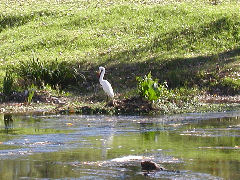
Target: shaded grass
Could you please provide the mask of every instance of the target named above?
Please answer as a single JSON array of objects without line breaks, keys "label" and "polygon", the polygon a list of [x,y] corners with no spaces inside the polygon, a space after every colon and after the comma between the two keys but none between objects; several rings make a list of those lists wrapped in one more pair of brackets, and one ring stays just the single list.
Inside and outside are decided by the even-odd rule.
[{"label": "shaded grass", "polygon": [[[136,76],[140,76],[142,77],[147,74],[151,71],[154,78],[158,78],[161,83],[167,81],[169,88],[188,87],[193,87],[196,85],[203,89],[208,90],[212,93],[217,93],[216,90],[218,85],[214,86],[210,85],[213,80],[221,84],[220,80],[226,77],[232,77],[239,78],[239,76],[234,76],[234,74],[239,74],[239,67],[236,67],[236,64],[239,64],[240,49],[236,48],[222,53],[206,56],[201,56],[186,58],[177,58],[169,59],[165,61],[158,60],[157,57],[153,58],[140,62],[123,62],[116,64],[111,65],[103,64],[108,66],[106,77],[113,85],[115,87],[121,92],[129,91],[129,89],[136,87]],[[232,94],[231,95],[239,93],[239,86],[237,91],[231,89],[230,84],[227,86],[223,86],[220,90],[224,91],[219,93],[222,95]],[[98,83],[95,76],[87,76],[87,81]],[[94,71],[94,69],[97,69],[97,64],[94,68],[94,65],[90,71]],[[126,52],[126,56],[132,53]],[[122,87],[118,87],[120,83]]]}]

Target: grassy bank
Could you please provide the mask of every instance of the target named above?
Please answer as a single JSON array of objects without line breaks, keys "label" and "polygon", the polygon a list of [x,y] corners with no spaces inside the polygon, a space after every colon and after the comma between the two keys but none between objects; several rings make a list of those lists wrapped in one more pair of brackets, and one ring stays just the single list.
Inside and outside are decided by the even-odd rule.
[{"label": "grassy bank", "polygon": [[[141,0],[77,1],[71,0],[53,1],[34,1],[30,0],[13,2],[2,0],[0,4],[0,79],[1,89],[4,89],[3,84],[5,74],[9,69],[13,69],[15,88],[22,91],[33,84],[38,85],[42,82],[49,84],[41,75],[34,77],[29,75],[32,70],[29,65],[34,57],[34,61],[38,58],[41,63],[38,67],[50,67],[47,79],[52,78],[54,88],[58,85],[66,91],[70,91],[74,96],[78,96],[81,103],[102,102],[105,97],[100,87],[95,73],[100,65],[105,66],[107,70],[106,77],[111,83],[118,95],[119,102],[129,98],[133,98],[136,94],[137,81],[136,76],[142,77],[151,71],[153,77],[158,78],[160,83],[167,82],[169,89],[182,88],[189,89],[194,88],[198,90],[197,94],[238,95],[240,91],[239,43],[240,38],[239,5],[238,1],[212,1],[208,0],[184,1],[147,1]],[[52,62],[57,62],[62,66],[51,66]],[[73,77],[66,76],[63,72],[70,72]],[[30,69],[28,73],[23,73],[22,69]],[[60,67],[65,67],[65,71],[59,71]],[[34,75],[44,68],[35,68],[39,70]],[[63,75],[66,80],[62,81]]]}]

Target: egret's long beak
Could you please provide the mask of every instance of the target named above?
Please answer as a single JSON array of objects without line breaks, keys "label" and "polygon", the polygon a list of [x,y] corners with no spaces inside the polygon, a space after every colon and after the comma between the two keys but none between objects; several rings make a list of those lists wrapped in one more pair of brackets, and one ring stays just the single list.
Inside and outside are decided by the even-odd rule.
[{"label": "egret's long beak", "polygon": [[98,76],[99,78],[101,74],[101,71],[99,71],[97,72]]}]

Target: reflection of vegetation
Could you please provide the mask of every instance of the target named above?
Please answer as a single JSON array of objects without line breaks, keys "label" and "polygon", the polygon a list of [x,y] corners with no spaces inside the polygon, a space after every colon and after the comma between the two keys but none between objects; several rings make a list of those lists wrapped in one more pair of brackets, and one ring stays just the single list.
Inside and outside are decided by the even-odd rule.
[{"label": "reflection of vegetation", "polygon": [[[108,150],[108,154],[111,159],[113,154],[115,157],[132,154],[142,154],[146,152],[151,152],[154,150],[161,149],[168,154],[169,154],[186,159],[191,158],[202,158],[208,160],[213,160],[217,158],[219,159],[223,158],[235,160],[239,160],[238,151],[233,150],[215,149],[215,147],[220,147],[233,148],[240,144],[240,139],[238,138],[239,132],[236,132],[234,129],[222,128],[231,126],[238,125],[240,119],[236,120],[235,118],[228,118],[224,119],[218,119],[202,120],[195,124],[192,121],[192,125],[188,124],[183,126],[176,130],[169,130],[170,127],[168,125],[150,124],[139,124],[140,127],[135,128],[140,128],[141,134],[133,134],[129,133],[122,136],[114,136],[112,144],[113,148]],[[198,134],[188,135],[184,135],[184,131],[194,131],[198,132],[198,127],[202,133]],[[93,137],[89,140],[94,141],[99,138]],[[200,149],[200,147],[212,147],[209,149]],[[213,134],[209,136],[205,136],[204,133],[208,133]],[[98,142],[97,146],[101,146],[100,142]],[[229,153],[233,155],[229,157]],[[217,131],[217,134],[213,133]]]},{"label": "reflection of vegetation", "polygon": [[[212,122],[212,120],[207,121],[202,121],[194,126],[195,127],[184,126],[177,131],[169,131],[167,125],[149,124],[139,124],[142,134],[130,133],[122,135],[115,135],[112,140],[112,144],[108,144],[108,149],[103,145],[104,139],[100,136],[93,136],[85,138],[90,142],[83,148],[70,150],[62,152],[38,154],[31,156],[32,159],[37,160],[47,159],[47,162],[89,162],[93,162],[107,160],[118,157],[130,155],[141,155],[145,154],[147,156],[156,153],[163,153],[185,161],[185,163],[176,165],[181,169],[195,170],[199,172],[205,172],[228,179],[233,176],[228,172],[231,172],[231,167],[228,162],[238,162],[240,161],[237,150],[218,149],[214,149],[214,147],[233,147],[239,144],[240,142],[239,138],[228,136],[217,136],[213,137],[195,136],[186,136],[180,135],[181,131],[183,130],[201,127],[202,130],[207,129],[209,123],[213,128],[220,121],[229,123],[229,119],[221,120],[217,120]],[[72,166],[63,168],[56,165],[59,169],[56,174],[53,167],[48,168],[51,177],[59,177],[69,175],[71,175],[71,171],[67,171],[68,168],[72,168]],[[44,165],[34,173],[44,174]],[[89,168],[99,169],[100,167],[91,164]],[[171,169],[172,167],[171,163],[165,163],[165,166]],[[213,148],[202,149],[198,147],[211,147]],[[231,118],[231,123],[238,124]],[[212,167],[205,166],[207,162]],[[106,152],[106,157],[102,155]],[[154,131],[150,130],[152,129],[157,129]],[[187,162],[191,159],[191,163]],[[110,161],[108,165],[112,165]],[[79,171],[78,175],[82,175]],[[234,172],[237,172],[236,167]],[[137,125],[136,128],[140,128]],[[233,164],[234,167],[237,164]],[[160,149],[163,151],[158,151]]]},{"label": "reflection of vegetation", "polygon": [[6,133],[10,132],[8,131],[11,130],[13,127],[13,122],[12,115],[10,114],[4,114],[4,121]]},{"label": "reflection of vegetation", "polygon": [[[81,171],[86,167],[90,169],[98,169],[103,168],[91,162],[109,160],[118,157],[130,155],[161,156],[158,163],[162,163],[165,160],[163,154],[171,156],[174,160],[179,159],[184,161],[184,163],[177,163],[178,169],[191,170],[202,173],[207,173],[227,179],[234,179],[234,172],[238,172],[238,168],[240,160],[239,153],[239,149],[234,149],[235,146],[239,146],[240,142],[239,136],[239,132],[235,131],[234,127],[238,128],[240,122],[240,118],[232,118],[214,119],[185,122],[176,126],[176,124],[140,123],[132,124],[134,127],[129,128],[137,131],[121,134],[124,128],[119,130],[120,134],[108,134],[103,136],[92,136],[88,134],[77,142],[69,142],[72,143],[81,143],[80,148],[69,149],[58,152],[50,153],[39,153],[29,156],[28,160],[17,164],[18,160],[8,160],[1,164],[0,167],[5,173],[10,169],[5,167],[15,167],[13,169],[18,169],[24,175],[32,176],[40,178],[47,175],[50,178],[75,177],[84,176]],[[31,128],[36,126],[36,119],[30,118],[21,125],[26,127],[26,122]],[[173,164],[171,162],[163,164],[168,168],[172,169]],[[197,133],[200,130],[202,134],[191,134],[191,132]],[[86,165],[82,162],[90,162],[90,164]],[[5,176],[1,172],[0,179]],[[210,133],[211,136],[205,136],[204,134]],[[28,171],[31,166],[31,172]],[[189,132],[187,136],[185,132]],[[49,130],[55,133],[54,130]],[[10,174],[15,172],[10,171]]]},{"label": "reflection of vegetation", "polygon": [[[73,132],[70,130],[60,130],[47,128],[41,127],[39,125],[40,120],[38,119],[33,118],[29,118],[26,120],[20,118],[11,114],[4,114],[3,125],[0,121],[0,127],[3,126],[4,126],[4,130],[1,130],[0,128],[0,135],[3,134],[7,133],[17,135],[21,135],[40,134],[47,134],[60,133],[64,133]],[[13,123],[15,124],[14,129],[13,127]],[[0,138],[0,143],[1,141],[1,136]],[[14,118],[14,122],[13,120]],[[20,122],[22,123],[19,123]]]},{"label": "reflection of vegetation", "polygon": [[[172,156],[175,158],[181,159],[187,162],[180,166],[181,169],[187,169],[204,172],[229,179],[234,176],[228,173],[231,171],[237,172],[237,167],[240,161],[239,153],[239,149],[233,149],[240,146],[239,132],[232,129],[227,128],[233,126],[240,124],[240,119],[230,118],[225,119],[216,119],[204,120],[194,123],[185,126],[185,125],[175,131],[169,131],[167,127],[164,131],[164,126],[160,126],[146,125],[142,129],[142,133],[139,135],[117,136],[114,137],[113,143],[114,149],[109,150],[109,154],[119,155],[120,156],[128,154],[141,154],[157,152]],[[191,134],[190,131],[201,132],[200,134]],[[183,135],[184,130],[191,135]],[[118,150],[119,144],[124,148]],[[204,136],[209,133],[213,136]],[[152,129],[157,129],[154,131],[150,130]],[[205,165],[209,163],[209,167]],[[132,149],[136,151],[131,152]],[[156,151],[159,149],[163,151]]]}]

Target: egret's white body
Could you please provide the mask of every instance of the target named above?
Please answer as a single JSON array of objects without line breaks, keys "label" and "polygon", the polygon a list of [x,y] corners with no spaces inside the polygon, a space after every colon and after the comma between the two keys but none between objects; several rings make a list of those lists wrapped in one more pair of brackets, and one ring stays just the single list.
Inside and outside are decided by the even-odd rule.
[{"label": "egret's white body", "polygon": [[99,67],[99,72],[100,74],[99,81],[102,87],[106,94],[112,98],[114,97],[114,93],[111,85],[108,81],[103,79],[105,72],[105,68],[103,67]]}]

